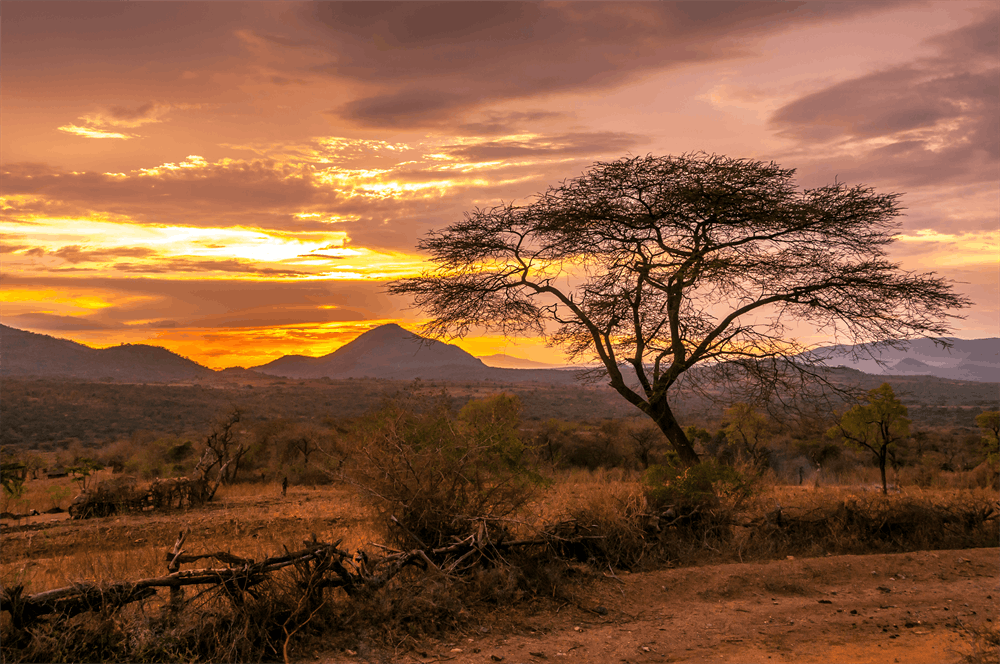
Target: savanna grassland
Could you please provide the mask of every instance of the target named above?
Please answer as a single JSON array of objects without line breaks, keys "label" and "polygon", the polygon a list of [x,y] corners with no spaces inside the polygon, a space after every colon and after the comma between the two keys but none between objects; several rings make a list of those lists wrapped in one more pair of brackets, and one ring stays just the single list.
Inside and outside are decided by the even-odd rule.
[{"label": "savanna grassland", "polygon": [[[620,661],[997,661],[999,591],[997,466],[978,414],[995,410],[996,385],[953,384],[947,398],[900,390],[913,422],[888,463],[889,493],[883,496],[872,457],[830,434],[836,417],[781,422],[763,414],[752,451],[729,411],[691,405],[689,434],[708,461],[696,471],[679,470],[664,438],[640,419],[615,410],[610,394],[552,386],[387,384],[383,381],[261,381],[256,384],[167,386],[4,380],[4,469],[19,469],[24,481],[5,483],[0,564],[5,606],[0,618],[4,661]],[[186,587],[179,601],[166,586],[138,601],[116,606],[111,588],[116,582],[169,577],[170,551],[184,530],[184,554],[229,553],[243,563],[203,559],[179,569],[233,568],[325,543],[335,545],[352,586],[331,567],[288,566],[245,588],[222,584]],[[160,478],[195,475],[227,422],[226,454],[239,462],[213,466],[220,485],[212,500],[165,506],[139,503],[98,518],[71,519],[66,511],[81,489],[129,476],[140,493]],[[33,616],[8,610],[21,599],[56,588],[83,588],[89,585],[106,593],[90,610]]]}]

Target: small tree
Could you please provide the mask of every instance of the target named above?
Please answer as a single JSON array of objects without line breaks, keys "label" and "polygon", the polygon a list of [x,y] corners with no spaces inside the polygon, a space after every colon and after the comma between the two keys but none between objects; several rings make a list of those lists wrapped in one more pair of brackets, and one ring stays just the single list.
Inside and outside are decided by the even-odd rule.
[{"label": "small tree", "polygon": [[104,469],[103,463],[88,457],[77,457],[74,461],[73,465],[67,468],[67,472],[73,476],[74,481],[78,482],[82,491],[86,491],[88,487],[89,479],[93,473]]},{"label": "small tree", "polygon": [[[770,163],[698,153],[672,157],[637,157],[597,164],[582,176],[550,189],[525,207],[508,204],[470,212],[465,219],[425,238],[419,245],[437,266],[419,276],[391,283],[388,292],[408,296],[432,317],[423,329],[433,337],[461,337],[477,326],[508,334],[539,334],[577,359],[599,361],[614,390],[658,424],[686,467],[700,460],[671,407],[672,391],[725,382],[732,388],[751,386],[755,400],[770,400],[785,380],[818,375],[812,368],[822,360],[789,335],[794,321],[851,343],[899,344],[902,340],[948,333],[949,310],[971,304],[937,275],[903,272],[885,257],[898,227],[899,196],[840,183],[798,192],[791,171]],[[701,365],[714,371],[691,372]]]},{"label": "small tree", "polygon": [[742,445],[743,451],[754,465],[761,470],[767,466],[769,459],[769,451],[765,444],[772,434],[774,428],[771,421],[764,415],[756,411],[747,403],[739,402],[724,411],[724,420],[726,424],[724,431],[729,441],[737,441]]},{"label": "small tree", "polygon": [[417,398],[407,401],[388,401],[361,421],[357,432],[358,444],[346,470],[347,479],[365,491],[378,511],[389,536],[400,546],[434,548],[468,537],[483,525],[493,538],[502,538],[506,530],[503,520],[522,507],[534,493],[538,478],[520,462],[523,447],[517,434],[520,404],[516,397],[501,395],[479,401],[470,401],[456,419],[450,408],[450,398],[445,395],[434,403]]},{"label": "small tree", "polygon": [[242,411],[238,408],[233,408],[229,415],[215,427],[206,438],[202,456],[195,469],[195,474],[207,480],[212,469],[218,467],[215,485],[209,492],[206,500],[211,500],[220,483],[228,484],[234,481],[239,470],[240,462],[248,450],[242,443],[237,443],[234,427],[241,421]]},{"label": "small tree", "polygon": [[976,416],[975,422],[982,432],[983,446],[986,452],[988,462],[994,463],[1000,460],[1000,411],[987,411]]},{"label": "small tree", "polygon": [[12,458],[9,459],[0,457],[0,484],[4,493],[10,498],[14,500],[18,500],[23,496],[24,490],[24,483],[27,477],[28,468],[25,464]]},{"label": "small tree", "polygon": [[847,444],[857,449],[871,452],[880,469],[883,494],[887,494],[886,467],[887,459],[899,442],[909,436],[910,421],[907,417],[907,408],[897,399],[891,386],[884,382],[881,386],[868,392],[866,403],[855,405],[842,416],[840,422],[831,429],[829,433],[832,437],[839,437]]},{"label": "small tree", "polygon": [[632,451],[642,470],[648,470],[653,459],[652,458],[655,451],[660,445],[662,438],[662,432],[650,422],[645,425],[637,425],[629,427],[627,431],[632,444]]}]

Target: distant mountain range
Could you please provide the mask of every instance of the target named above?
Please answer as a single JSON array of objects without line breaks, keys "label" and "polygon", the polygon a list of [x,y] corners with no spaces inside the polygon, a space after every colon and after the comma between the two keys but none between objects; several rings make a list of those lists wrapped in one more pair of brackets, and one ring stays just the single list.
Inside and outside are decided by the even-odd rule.
[{"label": "distant mountain range", "polygon": [[989,338],[970,340],[948,338],[952,348],[945,348],[928,339],[921,339],[909,343],[904,350],[882,348],[871,354],[869,345],[852,346],[844,345],[826,347],[817,353],[826,358],[825,365],[834,367],[838,366],[851,368],[874,375],[932,375],[940,378],[984,382],[1000,382],[1000,338]]},{"label": "distant mountain range", "polygon": [[[334,352],[319,358],[292,354],[247,370],[233,368],[216,372],[158,346],[126,344],[99,350],[72,341],[0,326],[0,376],[70,377],[91,380],[111,379],[122,382],[170,382],[258,374],[298,379],[366,377],[399,380],[420,378],[426,380],[573,383],[577,373],[503,355],[477,358],[453,345],[421,337],[392,323],[369,330]],[[885,366],[866,356],[867,347],[837,346],[822,349],[828,366],[850,368],[877,375],[930,375],[938,378],[1000,383],[1000,338],[970,340],[951,339],[952,349],[943,349],[928,340],[914,341],[907,351],[881,350],[879,356]]]},{"label": "distant mountain range", "polygon": [[476,356],[486,365],[499,368],[528,369],[573,369],[569,366],[539,362],[507,355],[502,353],[483,356]]},{"label": "distant mountain range", "polygon": [[21,376],[68,377],[96,380],[112,379],[121,382],[170,382],[211,377],[216,372],[161,347],[137,344],[125,344],[104,349],[96,349],[68,340],[20,330],[0,324],[0,376]]}]

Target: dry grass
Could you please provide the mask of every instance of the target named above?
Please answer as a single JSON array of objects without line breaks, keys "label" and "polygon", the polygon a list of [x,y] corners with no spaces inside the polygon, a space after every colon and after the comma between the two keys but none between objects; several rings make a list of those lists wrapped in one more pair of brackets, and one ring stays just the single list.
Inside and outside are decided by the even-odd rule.
[{"label": "dry grass", "polygon": [[[794,556],[996,545],[998,521],[974,522],[976,512],[997,505],[995,492],[909,488],[889,497],[851,487],[772,487],[736,510],[722,503],[712,518],[698,525],[673,524],[650,508],[637,472],[576,470],[559,473],[512,526],[519,534],[532,535],[570,521],[596,537],[589,546],[561,551],[606,571],[611,567],[641,569],[673,564],[759,560]],[[0,557],[0,585],[24,585],[29,593],[87,581],[106,582],[166,574],[164,555],[184,526],[191,529],[185,549],[191,554],[220,550],[258,559],[298,546],[313,533],[326,542],[343,538],[343,548],[375,550],[371,543],[381,541],[373,513],[351,487],[338,485],[320,488],[290,487],[286,498],[277,483],[222,486],[214,502],[201,508],[71,521],[5,532]],[[4,637],[5,661],[117,661],[141,659],[162,661],[281,660],[286,633],[300,622],[293,580],[281,578],[266,588],[261,601],[236,608],[219,596],[202,597],[192,607],[192,619],[175,624],[163,623],[156,601],[107,615],[82,616],[38,630],[32,646]],[[566,563],[553,559],[551,550],[509,559],[509,564],[453,579],[414,574],[369,597],[349,601],[341,597],[322,611],[288,643],[294,646],[322,632],[324,643],[357,650],[360,643],[403,645],[423,636],[504,615],[502,609],[531,598],[559,596]],[[996,629],[977,637],[977,661],[988,661],[995,648]],[[758,580],[769,592],[794,594],[800,590],[776,578]],[[5,612],[0,622],[8,637],[9,619]],[[773,521],[779,505],[785,522]],[[720,598],[732,589],[719,588]]]},{"label": "dry grass", "polygon": [[966,625],[964,628],[971,640],[970,651],[964,655],[963,661],[967,664],[994,664],[1000,661],[1000,627],[994,621],[973,626]]}]

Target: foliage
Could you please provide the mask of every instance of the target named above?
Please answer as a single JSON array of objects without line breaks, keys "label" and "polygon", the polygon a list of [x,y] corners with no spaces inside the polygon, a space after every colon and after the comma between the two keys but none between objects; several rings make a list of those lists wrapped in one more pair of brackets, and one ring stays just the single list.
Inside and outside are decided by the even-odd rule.
[{"label": "foliage", "polygon": [[74,464],[67,468],[67,472],[74,476],[75,481],[79,483],[81,490],[86,491],[89,477],[96,471],[102,470],[104,467],[103,463],[88,457],[80,457],[74,460]]},{"label": "foliage", "polygon": [[976,416],[975,422],[982,432],[983,447],[987,455],[987,461],[994,463],[1000,460],[1000,411],[986,411]]},{"label": "foliage", "polygon": [[887,493],[887,486],[885,469],[888,456],[893,454],[899,442],[907,438],[910,432],[910,421],[907,417],[907,408],[897,399],[891,386],[887,382],[883,385],[868,392],[866,404],[858,404],[843,414],[839,423],[829,430],[829,436],[841,438],[846,444],[859,450],[869,450],[880,468],[883,494]]},{"label": "foliage", "polygon": [[465,219],[425,238],[419,245],[437,266],[419,276],[390,283],[389,292],[408,296],[432,318],[424,329],[433,336],[462,336],[477,326],[496,329],[505,334],[541,334],[575,358],[600,361],[615,391],[658,424],[686,466],[699,461],[671,406],[671,389],[683,380],[690,389],[725,382],[729,393],[739,390],[764,401],[818,374],[809,364],[822,360],[789,337],[786,321],[800,320],[827,334],[842,336],[854,343],[898,344],[903,339],[947,333],[949,310],[972,304],[936,275],[904,272],[885,258],[897,230],[898,194],[879,194],[870,188],[839,183],[798,192],[793,171],[768,163],[698,153],[672,157],[637,157],[597,164],[584,175],[554,187],[523,208],[510,204],[470,212]]},{"label": "foliage", "polygon": [[405,547],[437,547],[472,533],[483,524],[496,531],[504,531],[503,519],[511,516],[528,501],[540,479],[520,462],[525,448],[517,433],[520,405],[516,398],[503,394],[467,405],[456,419],[451,411],[447,394],[435,401],[415,399],[408,403],[389,401],[364,421],[358,433],[360,440],[346,477],[366,492],[380,513],[382,524],[394,542]]},{"label": "foliage", "polygon": [[3,458],[0,462],[0,484],[4,493],[11,498],[15,500],[19,499],[23,494],[27,471],[26,465],[11,458]]},{"label": "foliage", "polygon": [[768,438],[773,434],[774,426],[770,420],[747,403],[739,402],[725,410],[724,415],[725,426],[724,431],[729,440],[738,441],[742,446],[742,451],[757,468],[764,469],[768,465],[769,451],[766,446]]},{"label": "foliage", "polygon": [[721,499],[733,506],[739,506],[760,492],[760,477],[743,472],[732,466],[710,458],[692,467],[676,465],[653,465],[643,474],[643,482],[646,487],[646,495],[651,505],[659,507],[672,507],[680,513],[718,505]]},{"label": "foliage", "polygon": [[464,425],[462,429],[471,444],[489,450],[489,454],[483,456],[482,461],[488,465],[484,469],[490,473],[515,470],[521,462],[526,449],[519,434],[520,416],[522,405],[519,397],[503,392],[488,398],[470,401],[459,411],[458,420]]},{"label": "foliage", "polygon": [[650,425],[633,425],[626,430],[630,441],[632,454],[642,470],[648,469],[653,462],[654,456],[660,448],[662,433],[656,426]]}]

